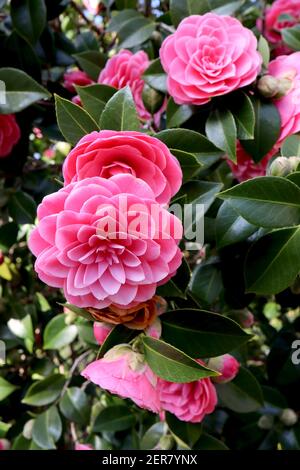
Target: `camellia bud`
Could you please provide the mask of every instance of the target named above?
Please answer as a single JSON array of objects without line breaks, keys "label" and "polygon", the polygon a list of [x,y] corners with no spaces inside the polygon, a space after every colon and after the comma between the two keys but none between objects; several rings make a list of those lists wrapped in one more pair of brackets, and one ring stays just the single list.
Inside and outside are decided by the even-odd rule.
[{"label": "camellia bud", "polygon": [[152,324],[145,330],[146,335],[156,339],[159,339],[161,335],[162,331],[162,326],[161,322],[159,318],[156,318]]},{"label": "camellia bud", "polygon": [[2,251],[0,249],[0,264],[1,266],[4,262],[4,256]]},{"label": "camellia bud", "polygon": [[283,424],[287,426],[292,426],[296,424],[298,420],[298,417],[294,410],[287,408],[283,410],[280,416],[280,419]]},{"label": "camellia bud", "polygon": [[226,383],[234,379],[238,373],[240,365],[238,361],[232,356],[228,354],[226,354],[215,358],[211,358],[208,362],[208,367],[220,373],[221,375],[216,377],[212,377],[212,381],[216,383]]},{"label": "camellia bud", "polygon": [[268,430],[272,429],[272,428],[274,424],[274,417],[271,415],[262,415],[259,419],[258,424],[259,429]]},{"label": "camellia bud", "polygon": [[0,451],[3,450],[9,450],[10,446],[10,442],[6,439],[0,439]]},{"label": "camellia bud", "polygon": [[293,85],[293,81],[292,79],[287,77],[283,77],[278,80],[278,90],[275,96],[276,99],[282,98],[284,96],[290,91]]},{"label": "camellia bud", "polygon": [[151,35],[151,39],[157,47],[160,47],[162,42],[162,36],[160,32],[158,31],[154,31]]},{"label": "camellia bud", "polygon": [[259,80],[257,84],[257,87],[261,95],[267,98],[272,98],[276,96],[278,94],[279,90],[279,80],[275,77],[271,75],[263,75]]},{"label": "camellia bud", "polygon": [[283,177],[288,175],[292,170],[292,166],[290,162],[290,159],[285,157],[277,157],[271,164],[268,169],[268,175],[271,176],[281,176]]},{"label": "camellia bud", "polygon": [[300,157],[292,156],[293,157],[289,157],[289,161],[291,166],[291,170],[292,172],[297,171],[298,168],[300,164]]},{"label": "camellia bud", "polygon": [[162,106],[165,98],[164,94],[154,89],[147,84],[145,84],[143,90],[142,95],[143,103],[145,107],[152,115],[156,113]]},{"label": "camellia bud", "polygon": [[245,308],[246,309],[237,310],[230,312],[230,318],[231,318],[238,323],[244,328],[250,328],[254,323],[254,315],[249,310]]},{"label": "camellia bud", "polygon": [[113,325],[108,324],[104,322],[95,322],[93,328],[94,336],[98,344],[102,345],[109,334],[113,327]]}]

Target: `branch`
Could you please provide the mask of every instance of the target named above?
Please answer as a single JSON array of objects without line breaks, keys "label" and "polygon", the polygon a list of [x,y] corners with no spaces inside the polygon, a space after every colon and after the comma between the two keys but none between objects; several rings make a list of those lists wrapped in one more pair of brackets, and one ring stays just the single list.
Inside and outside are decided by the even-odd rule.
[{"label": "branch", "polygon": [[102,36],[104,33],[102,29],[103,28],[98,28],[85,14],[84,12],[74,0],[71,0],[70,4],[82,18],[90,28],[92,30],[98,34],[100,36]]}]

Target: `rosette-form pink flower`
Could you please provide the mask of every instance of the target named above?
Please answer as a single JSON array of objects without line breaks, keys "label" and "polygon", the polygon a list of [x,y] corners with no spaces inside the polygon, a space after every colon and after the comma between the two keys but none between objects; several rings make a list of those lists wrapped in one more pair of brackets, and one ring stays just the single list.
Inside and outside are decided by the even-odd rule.
[{"label": "rosette-form pink flower", "polygon": [[281,31],[285,28],[291,27],[299,23],[300,19],[300,5],[299,0],[276,0],[273,4],[267,7],[265,16],[264,25],[261,19],[258,20],[257,25],[259,30],[263,33],[270,43],[275,44],[279,44],[282,39]]},{"label": "rosette-form pink flower", "polygon": [[[120,89],[128,85],[130,87],[140,119],[147,121],[151,120],[152,117],[143,104],[142,96],[143,88],[145,83],[142,77],[143,74],[150,64],[149,58],[144,51],[140,51],[133,53],[128,50],[121,50],[121,51],[108,60],[104,68],[100,73],[98,80],[98,83],[105,84]],[[161,115],[165,109],[165,102],[161,108],[154,115],[154,121],[158,126]]]},{"label": "rosette-form pink flower", "polygon": [[170,199],[180,189],[182,182],[182,172],[178,161],[170,152],[167,146],[157,138],[139,132],[129,131],[113,131],[107,130],[99,132],[95,131],[83,137],[67,157],[63,166],[63,173],[65,184],[83,179],[88,177],[99,176],[107,178],[117,174],[130,174],[142,179],[151,186],[157,201],[162,204],[169,203]]},{"label": "rosette-form pink flower", "polygon": [[257,41],[252,31],[244,27],[237,19],[227,16],[220,16],[214,13],[208,13],[204,15],[193,15],[182,20],[176,31],[165,39],[160,50],[161,64],[168,75],[167,84],[169,93],[177,104],[188,104],[201,105],[207,103],[213,97],[226,94],[232,91],[250,84],[255,80],[261,68],[262,59],[257,50]]},{"label": "rosette-form pink flower", "polygon": [[279,112],[281,119],[281,130],[278,142],[279,146],[285,138],[300,131],[300,52],[296,52],[292,54],[278,57],[274,60],[270,62],[268,69],[268,73],[281,80],[285,93],[281,98],[275,99],[273,101]]},{"label": "rosette-form pink flower", "polygon": [[0,158],[8,156],[11,152],[14,146],[19,140],[21,136],[20,129],[16,121],[15,115],[0,115]]},{"label": "rosette-form pink flower", "polygon": [[95,340],[96,338],[97,343],[101,345],[105,340],[113,328],[113,326],[107,323],[103,322],[94,322],[93,329]]},{"label": "rosette-form pink flower", "polygon": [[129,398],[140,407],[155,412],[160,412],[160,406],[159,396],[157,388],[157,378],[145,362],[143,355],[132,350],[130,345],[123,344],[114,347],[106,353],[102,359],[94,361],[85,368],[82,374],[85,378],[100,386],[101,388],[119,396],[123,398]]},{"label": "rosette-form pink flower", "polygon": [[237,144],[237,162],[236,164],[229,159],[227,159],[227,162],[230,167],[233,174],[236,179],[240,182],[260,176],[264,176],[270,159],[274,156],[277,151],[277,145],[259,162],[255,163],[252,158],[244,149],[238,141]]},{"label": "rosette-form pink flower", "polygon": [[181,262],[182,255],[177,245],[182,235],[182,223],[155,201],[153,192],[144,181],[133,176],[123,174],[107,179],[96,177],[73,183],[44,198],[38,209],[38,226],[32,231],[29,241],[29,246],[36,258],[35,269],[40,279],[50,286],[62,288],[68,302],[79,307],[90,307],[101,309],[112,304],[119,307],[131,307],[151,298],[154,294],[157,286],[166,282],[174,275]]},{"label": "rosette-form pink flower", "polygon": [[218,383],[226,383],[234,379],[239,372],[240,364],[235,357],[229,354],[224,355],[210,359],[208,363],[208,367],[220,373],[221,375],[212,378],[213,382]]},{"label": "rosette-form pink flower", "polygon": [[74,71],[69,71],[64,74],[64,80],[63,84],[66,89],[72,93],[76,93],[75,85],[80,86],[86,86],[91,84],[95,82],[83,71],[79,70],[72,70]]},{"label": "rosette-form pink flower", "polygon": [[170,412],[176,416],[180,420],[189,422],[198,423],[202,421],[206,415],[213,412],[217,403],[217,396],[215,388],[209,377],[200,380],[188,383],[174,383],[159,379],[158,386],[161,404],[162,409]]}]

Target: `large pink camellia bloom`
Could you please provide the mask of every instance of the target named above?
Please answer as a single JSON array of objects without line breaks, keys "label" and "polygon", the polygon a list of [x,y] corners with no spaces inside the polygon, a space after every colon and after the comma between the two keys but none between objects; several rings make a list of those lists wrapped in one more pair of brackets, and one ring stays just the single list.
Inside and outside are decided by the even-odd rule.
[{"label": "large pink camellia bloom", "polygon": [[261,68],[262,59],[257,50],[257,41],[252,31],[244,27],[237,19],[227,16],[220,16],[214,13],[208,13],[204,15],[193,15],[184,19],[179,25],[176,31],[165,39],[160,50],[160,56],[163,68],[168,75],[167,84],[169,93],[174,99],[177,104],[188,104],[201,105],[206,103],[213,97],[226,94],[232,91],[250,84],[255,80]]},{"label": "large pink camellia bloom", "polygon": [[11,114],[12,115],[0,115],[0,158],[8,156],[11,152],[15,144],[19,141],[21,134],[20,129],[16,121],[15,116]]},{"label": "large pink camellia bloom", "polygon": [[259,29],[272,44],[279,44],[282,39],[281,33],[282,29],[294,26],[300,21],[300,5],[299,0],[276,0],[273,4],[267,7],[266,12],[264,23],[264,29],[263,27],[263,23],[261,19],[258,20],[257,25]]},{"label": "large pink camellia bloom", "polygon": [[233,174],[236,179],[240,182],[257,177],[265,175],[268,164],[271,158],[276,154],[278,146],[275,146],[259,163],[255,163],[252,158],[244,149],[238,140],[237,145],[237,162],[236,164],[229,159],[227,159],[227,162],[230,167]]},{"label": "large pink camellia bloom", "polygon": [[63,175],[66,184],[89,177],[96,176],[107,178],[120,173],[130,174],[142,179],[150,185],[158,202],[162,204],[169,203],[170,199],[180,189],[182,182],[182,172],[178,161],[170,152],[167,146],[156,138],[139,132],[129,131],[94,131],[81,139],[65,160],[63,168]]},{"label": "large pink camellia bloom", "polygon": [[45,197],[38,208],[38,226],[32,231],[29,241],[29,246],[36,258],[35,269],[40,279],[50,286],[63,288],[66,299],[71,303],[79,307],[90,307],[101,309],[112,304],[121,308],[134,306],[149,299],[154,295],[157,286],[166,282],[174,275],[181,262],[182,255],[177,245],[182,235],[182,223],[156,202],[152,190],[144,181],[131,175],[121,174],[107,179],[96,177],[69,184],[57,192]]},{"label": "large pink camellia bloom", "polygon": [[123,398],[129,398],[140,407],[155,412],[159,412],[161,408],[157,386],[157,378],[144,361],[143,355],[133,351],[130,345],[123,344],[114,347],[105,354],[103,358],[95,361],[88,365],[82,373],[84,377],[106,390]]},{"label": "large pink camellia bloom", "polygon": [[198,423],[202,421],[206,415],[213,412],[217,403],[217,396],[215,388],[209,377],[200,380],[188,383],[174,383],[159,379],[158,386],[161,404],[162,409],[171,412],[180,420],[189,422]]},{"label": "large pink camellia bloom", "polygon": [[[121,50],[121,51],[108,60],[105,67],[100,73],[97,83],[109,85],[118,89],[124,88],[127,84],[130,87],[135,103],[140,118],[148,122],[152,117],[143,104],[142,94],[145,81],[141,77],[150,64],[149,58],[144,51],[140,51],[133,53],[128,50]],[[156,112],[153,117],[156,124],[159,124],[160,118],[162,113],[165,109],[165,102],[161,109]]]}]

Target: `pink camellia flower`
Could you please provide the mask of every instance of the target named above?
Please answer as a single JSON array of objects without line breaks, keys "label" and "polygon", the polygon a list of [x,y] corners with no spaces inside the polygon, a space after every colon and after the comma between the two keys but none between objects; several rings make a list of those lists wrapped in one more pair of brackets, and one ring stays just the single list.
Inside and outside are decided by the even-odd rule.
[{"label": "pink camellia flower", "polygon": [[229,159],[227,159],[227,162],[230,167],[233,174],[236,179],[240,182],[260,176],[264,176],[266,173],[267,166],[270,160],[275,154],[277,151],[277,145],[259,162],[255,163],[252,158],[244,149],[238,141],[237,144],[237,165]]},{"label": "pink camellia flower", "polygon": [[100,386],[101,388],[119,396],[123,398],[129,398],[140,407],[155,412],[160,412],[160,406],[159,396],[157,388],[157,378],[145,362],[143,355],[132,350],[131,345],[122,344],[114,347],[105,354],[103,358],[95,361],[88,365],[82,373],[85,378]]},{"label": "pink camellia flower", "polygon": [[206,415],[213,412],[217,403],[217,396],[215,388],[209,377],[200,380],[188,383],[174,383],[159,379],[158,386],[161,404],[162,409],[170,412],[176,416],[180,420],[189,422],[198,423],[202,421]]},{"label": "pink camellia flower", "polygon": [[82,86],[83,86],[89,85],[95,82],[83,71],[79,70],[72,70],[74,71],[69,71],[64,74],[64,80],[63,85],[66,89],[72,93],[76,93],[75,85]]},{"label": "pink camellia flower", "polygon": [[38,226],[32,231],[29,241],[29,246],[36,258],[35,269],[40,279],[50,286],[62,288],[68,302],[79,307],[89,307],[101,309],[113,304],[118,307],[132,307],[151,298],[154,294],[157,286],[166,282],[174,275],[181,262],[182,256],[178,244],[182,235],[182,223],[155,201],[153,192],[144,181],[127,174],[120,174],[107,179],[96,177],[69,184],[55,193],[46,196],[38,208]]},{"label": "pink camellia flower", "polygon": [[75,450],[78,451],[85,451],[94,450],[92,446],[93,445],[87,444],[76,443],[75,446]]},{"label": "pink camellia flower", "polygon": [[162,204],[169,203],[170,199],[179,189],[182,183],[182,172],[178,161],[170,152],[167,146],[162,142],[154,137],[139,132],[129,131],[113,131],[107,130],[99,132],[95,131],[83,137],[67,157],[63,166],[63,175],[66,184],[89,177],[96,176],[107,178],[117,174],[130,174],[142,179],[151,186],[157,201]]},{"label": "pink camellia flower", "polygon": [[282,29],[294,26],[300,21],[300,5],[299,0],[276,0],[273,4],[267,7],[264,22],[260,18],[257,22],[257,26],[259,30],[263,33],[268,41],[273,44],[277,44],[281,43],[282,37],[281,33]]},{"label": "pink camellia flower", "polygon": [[193,15],[182,20],[176,31],[165,39],[160,50],[161,63],[168,76],[167,83],[168,91],[177,104],[187,104],[202,105],[210,101],[213,97],[226,94],[232,91],[250,84],[255,80],[261,68],[262,59],[257,50],[257,41],[252,31],[244,27],[237,19],[227,16],[220,16],[214,13],[208,13],[204,15]]},{"label": "pink camellia flower", "polygon": [[229,354],[224,355],[210,359],[208,363],[208,367],[220,373],[221,375],[212,378],[213,382],[218,383],[226,383],[234,379],[239,372],[240,364],[235,358]]},{"label": "pink camellia flower", "polygon": [[19,140],[21,136],[20,129],[16,121],[15,116],[11,114],[12,115],[0,115],[0,158],[8,156],[11,152],[13,147]]},{"label": "pink camellia flower", "polygon": [[94,337],[100,346],[105,340],[111,331],[113,327],[113,325],[108,324],[104,322],[95,322],[93,326]]},{"label": "pink camellia flower", "polygon": [[[127,84],[130,87],[135,103],[140,118],[147,121],[151,120],[152,117],[143,104],[142,95],[144,84],[142,77],[143,74],[150,64],[149,58],[145,52],[141,51],[134,53],[128,50],[121,50],[121,51],[108,60],[104,69],[100,73],[98,80],[98,83],[109,85],[118,89],[124,88]],[[164,103],[161,109],[154,114],[154,122],[158,125],[160,121],[161,114],[164,112],[166,104]]]}]

